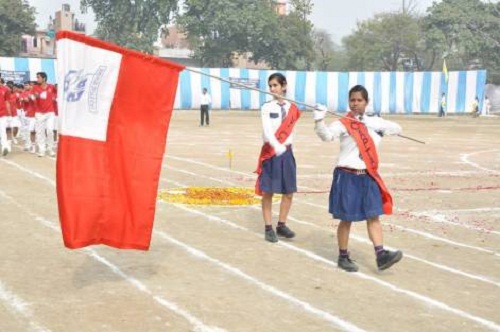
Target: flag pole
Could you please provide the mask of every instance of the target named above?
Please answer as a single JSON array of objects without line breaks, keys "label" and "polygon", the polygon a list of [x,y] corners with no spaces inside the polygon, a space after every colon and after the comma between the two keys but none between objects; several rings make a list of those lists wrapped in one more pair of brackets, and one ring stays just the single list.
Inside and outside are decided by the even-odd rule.
[{"label": "flag pole", "polygon": [[[230,84],[237,85],[245,89],[253,90],[262,93],[270,95],[274,97],[279,97],[282,99],[316,110],[321,110],[316,107],[303,102],[297,101],[287,97],[283,96],[279,96],[274,94],[267,91],[245,85],[237,82],[233,82],[224,78],[206,73],[193,69],[187,67],[183,68],[188,71],[213,78]],[[425,142],[406,136],[399,134],[397,136],[417,142],[422,144],[426,144]],[[343,115],[339,114],[333,111],[326,111],[336,117],[341,118],[347,118]],[[349,119],[361,122],[356,119]]]}]

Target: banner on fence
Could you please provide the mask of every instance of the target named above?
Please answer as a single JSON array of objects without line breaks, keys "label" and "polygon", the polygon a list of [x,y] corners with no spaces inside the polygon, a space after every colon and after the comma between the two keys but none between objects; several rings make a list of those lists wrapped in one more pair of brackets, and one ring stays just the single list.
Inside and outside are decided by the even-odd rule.
[{"label": "banner on fence", "polygon": [[20,71],[4,70],[0,70],[1,77],[3,78],[5,82],[10,81],[12,81],[17,84],[22,84],[25,82],[30,80],[30,72],[28,71]]},{"label": "banner on fence", "polygon": [[242,78],[230,77],[229,79],[230,83],[231,81],[230,88],[237,89],[250,88],[254,88],[259,89],[259,79]]}]

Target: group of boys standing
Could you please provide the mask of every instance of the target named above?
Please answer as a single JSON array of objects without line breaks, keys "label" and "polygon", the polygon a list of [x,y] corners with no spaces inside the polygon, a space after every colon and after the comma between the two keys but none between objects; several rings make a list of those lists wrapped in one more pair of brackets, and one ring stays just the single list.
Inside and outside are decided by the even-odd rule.
[{"label": "group of boys standing", "polygon": [[24,150],[42,157],[46,155],[55,156],[55,150],[57,142],[57,128],[56,124],[57,114],[57,87],[47,83],[47,76],[45,72],[38,72],[36,75],[36,82],[28,81],[23,84],[15,84],[12,81],[4,82],[0,76],[0,152],[3,157],[12,151],[12,144],[18,144],[18,140],[24,140]]}]

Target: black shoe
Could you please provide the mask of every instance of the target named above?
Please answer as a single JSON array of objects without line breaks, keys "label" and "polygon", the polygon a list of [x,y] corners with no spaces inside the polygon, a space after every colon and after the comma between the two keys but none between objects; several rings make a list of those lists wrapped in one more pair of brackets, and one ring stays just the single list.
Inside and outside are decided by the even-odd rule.
[{"label": "black shoe", "polygon": [[377,265],[379,270],[384,270],[389,268],[401,260],[403,256],[403,254],[400,250],[394,251],[384,250],[383,253],[378,256],[376,260],[377,261]]},{"label": "black shoe", "polygon": [[277,235],[284,237],[289,239],[295,237],[295,233],[288,227],[285,225],[281,225],[283,226],[278,226],[276,229]]},{"label": "black shoe", "polygon": [[272,229],[265,231],[265,240],[273,243],[278,242],[278,239],[274,230]]},{"label": "black shoe", "polygon": [[358,266],[354,263],[353,259],[352,261],[349,257],[340,257],[339,255],[338,259],[337,264],[338,262],[338,267],[348,272],[357,272],[358,270]]}]

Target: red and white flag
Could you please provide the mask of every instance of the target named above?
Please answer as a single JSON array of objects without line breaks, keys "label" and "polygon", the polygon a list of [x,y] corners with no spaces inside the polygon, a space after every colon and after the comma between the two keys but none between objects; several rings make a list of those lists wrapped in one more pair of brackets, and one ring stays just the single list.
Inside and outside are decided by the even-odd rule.
[{"label": "red and white flag", "polygon": [[59,119],[59,138],[57,164],[57,193],[60,219],[65,247],[80,248],[90,245],[103,244],[118,248],[148,250],[150,243],[156,204],[158,184],[162,161],[165,150],[167,133],[176,93],[179,73],[185,67],[79,34],[61,30],[57,35],[57,68]]}]

